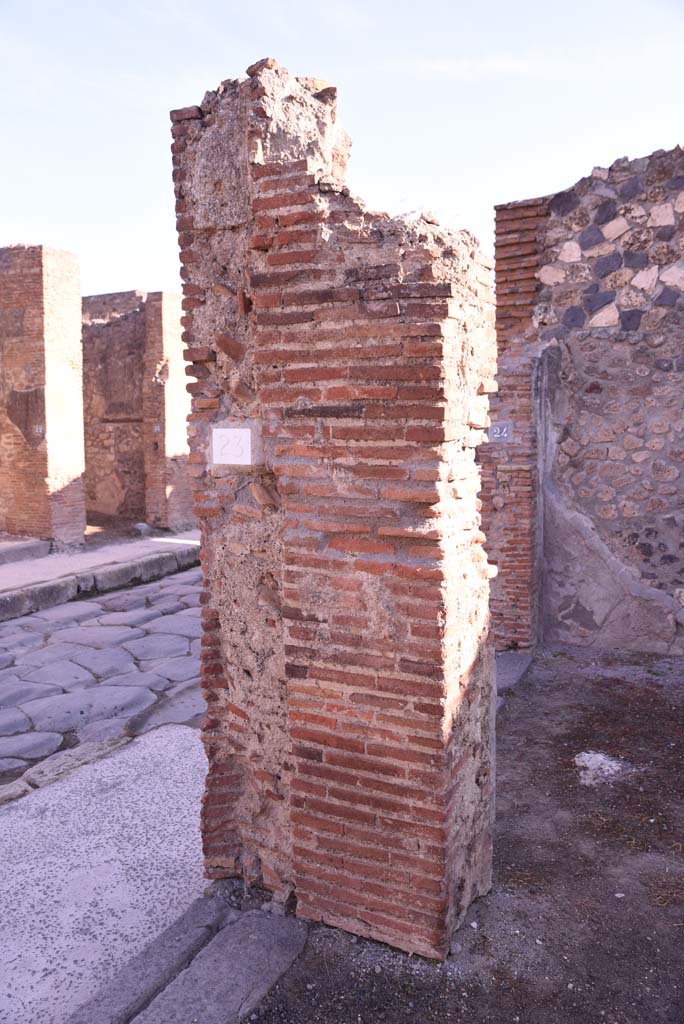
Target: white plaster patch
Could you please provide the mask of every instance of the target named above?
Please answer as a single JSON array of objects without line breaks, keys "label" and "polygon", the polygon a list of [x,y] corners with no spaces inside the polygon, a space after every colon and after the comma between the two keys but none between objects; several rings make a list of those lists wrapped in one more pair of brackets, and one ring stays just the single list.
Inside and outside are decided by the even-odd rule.
[{"label": "white plaster patch", "polygon": [[621,760],[596,751],[585,751],[575,756],[574,763],[580,770],[580,784],[590,786],[596,786],[602,783],[610,782],[632,770],[631,765]]},{"label": "white plaster patch", "polygon": [[565,279],[566,273],[564,269],[559,267],[556,265],[547,265],[542,268],[538,274],[539,279],[543,284],[550,285],[561,284]]},{"label": "white plaster patch", "polygon": [[674,208],[677,213],[684,213],[684,192],[680,192],[677,196],[675,201]]},{"label": "white plaster patch", "polygon": [[664,284],[673,286],[679,288],[684,288],[684,259],[679,260],[661,272],[660,279]]},{"label": "white plaster patch", "polygon": [[631,282],[632,287],[645,291],[652,291],[656,285],[658,280],[658,269],[656,266],[644,269],[635,275]]},{"label": "white plaster patch", "polygon": [[596,327],[605,327],[616,326],[619,321],[619,313],[616,305],[613,303],[602,309],[593,316],[590,321],[590,325]]}]

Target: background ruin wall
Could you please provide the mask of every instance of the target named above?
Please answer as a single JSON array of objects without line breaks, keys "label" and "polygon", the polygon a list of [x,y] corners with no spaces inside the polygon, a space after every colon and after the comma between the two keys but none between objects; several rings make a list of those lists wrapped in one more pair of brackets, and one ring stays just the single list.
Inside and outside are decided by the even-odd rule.
[{"label": "background ruin wall", "polygon": [[86,461],[86,502],[90,518],[137,520],[159,528],[181,529],[193,525],[191,485],[189,480],[186,418],[191,405],[185,388],[180,319],[180,296],[132,291],[84,297],[83,302],[83,383]]},{"label": "background ruin wall", "polygon": [[684,653],[684,154],[680,148],[634,161],[620,160],[555,196],[497,208],[496,259],[499,393],[493,404],[492,421],[511,425],[512,440],[492,442],[482,449],[484,516],[489,551],[500,569],[492,594],[492,613],[498,646],[527,646],[540,639],[655,652]]},{"label": "background ruin wall", "polygon": [[75,256],[41,246],[13,246],[0,250],[0,531],[52,540],[58,548],[82,544],[85,523],[85,507],[82,478],[84,463],[81,375],[82,370],[79,267]]},{"label": "background ruin wall", "polygon": [[[433,956],[444,956],[451,931],[473,898],[491,885],[493,666],[488,640],[488,571],[479,521],[475,448],[484,436],[495,359],[489,271],[469,233],[448,233],[423,218],[415,222],[367,213],[342,184],[349,143],[336,121],[336,91],[323,81],[296,78],[270,59],[250,69],[247,81],[226,81],[199,106],[173,112],[173,152],[184,293],[184,337],[192,372],[191,463],[201,524],[204,581],[202,682],[209,709],[203,734],[210,764],[201,820],[209,875],[238,876],[271,889],[278,900],[296,899],[297,913]],[[226,465],[213,431],[217,427],[251,431],[252,466]]]}]

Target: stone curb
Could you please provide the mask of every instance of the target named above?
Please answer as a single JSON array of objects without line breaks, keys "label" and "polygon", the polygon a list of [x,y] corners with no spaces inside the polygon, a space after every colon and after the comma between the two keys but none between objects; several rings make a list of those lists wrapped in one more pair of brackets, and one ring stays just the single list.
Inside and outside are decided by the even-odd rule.
[{"label": "stone curb", "polygon": [[166,551],[144,556],[134,560],[96,567],[89,571],[61,577],[51,581],[34,584],[14,590],[0,592],[0,623],[76,599],[91,597],[124,587],[145,583],[197,566],[200,562],[199,546],[195,544],[179,545],[174,551]]},{"label": "stone curb", "polygon": [[18,779],[0,787],[0,806],[25,796],[37,789],[51,784],[77,768],[103,758],[131,742],[131,737],[119,737],[98,742],[94,741],[83,743],[76,747],[59,751],[27,769]]},{"label": "stone curb", "polygon": [[109,984],[104,987],[90,1000],[77,1009],[67,1020],[65,1024],[127,1024],[150,1004],[154,999],[194,958],[223,926],[237,920],[239,912],[230,908],[221,897],[198,897],[186,912],[124,966]]}]

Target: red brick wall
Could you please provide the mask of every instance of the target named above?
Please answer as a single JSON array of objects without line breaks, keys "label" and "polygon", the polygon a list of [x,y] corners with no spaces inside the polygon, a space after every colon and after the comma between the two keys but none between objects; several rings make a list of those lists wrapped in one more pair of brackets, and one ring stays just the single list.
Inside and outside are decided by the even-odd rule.
[{"label": "red brick wall", "polygon": [[[298,913],[432,956],[442,956],[470,901],[490,886],[492,790],[492,660],[487,638],[488,569],[480,529],[474,449],[484,436],[494,359],[490,278],[472,235],[447,233],[431,224],[372,215],[350,197],[342,179],[349,142],[335,122],[335,89],[312,79],[296,79],[273,61],[251,68],[249,80],[226,82],[199,107],[173,112],[173,151],[184,292],[184,337],[192,376],[191,463],[202,533],[204,627],[202,680],[209,708],[203,734],[210,763],[202,819],[207,871],[212,876],[238,875],[269,887],[280,900],[295,895]],[[220,465],[209,456],[214,426],[251,428],[257,453],[250,468]]]},{"label": "red brick wall", "polygon": [[180,320],[180,296],[167,293],[124,292],[84,297],[83,303],[84,392],[87,508],[90,516],[145,521],[152,526],[177,530],[194,525],[190,480],[188,476],[186,418],[191,406],[186,390]]},{"label": "red brick wall", "polygon": [[52,539],[58,548],[82,543],[85,518],[82,475],[84,467],[81,381],[80,299],[78,262],[72,255],[42,247],[15,246],[0,250],[0,474],[0,529],[15,534]]},{"label": "red brick wall", "polygon": [[489,442],[477,454],[482,467],[482,515],[489,556],[499,570],[492,584],[490,603],[494,640],[498,648],[527,648],[537,643],[540,560],[538,530],[538,467],[535,383],[535,367],[538,356],[537,333],[533,318],[539,285],[536,275],[540,267],[543,248],[543,230],[548,214],[548,199],[540,198],[496,207],[496,316],[498,393],[491,400],[491,418],[493,425],[510,424],[510,440],[497,440],[490,429]]}]

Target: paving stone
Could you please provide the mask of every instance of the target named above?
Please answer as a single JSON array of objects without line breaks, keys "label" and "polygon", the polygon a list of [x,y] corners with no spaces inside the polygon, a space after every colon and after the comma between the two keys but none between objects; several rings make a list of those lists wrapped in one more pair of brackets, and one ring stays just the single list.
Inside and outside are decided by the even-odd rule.
[{"label": "paving stone", "polygon": [[221,897],[202,897],[193,902],[184,914],[119,971],[111,982],[99,991],[95,997],[83,1005],[68,1019],[67,1024],[126,1024],[187,966],[193,958],[208,942],[222,925],[239,919],[240,912],[228,907]]},{"label": "paving stone", "polygon": [[127,733],[128,718],[113,718],[109,719],[103,719],[92,722],[82,728],[77,730],[77,736],[79,743],[92,742],[100,742],[125,736]]},{"label": "paving stone", "polygon": [[[25,768],[27,766],[27,762],[16,758],[0,758],[0,774],[3,774]],[[4,786],[0,792],[5,789],[9,789],[9,786]],[[0,798],[0,803],[4,802]]]},{"label": "paving stone", "polygon": [[201,636],[202,630],[201,622],[194,616],[188,615],[186,611],[177,614],[165,615],[148,625],[147,630],[148,634],[152,634],[165,633],[182,636],[193,639]]},{"label": "paving stone", "polygon": [[77,747],[57,752],[29,770],[23,776],[24,780],[32,786],[38,788],[51,784],[75,769],[107,756],[130,742],[130,738],[119,738],[114,740],[110,739],[103,742],[86,742]]},{"label": "paving stone", "polygon": [[19,758],[25,760],[32,760],[44,757],[56,751],[63,742],[62,733],[50,731],[41,731],[39,732],[28,732],[21,735],[0,737],[0,758]]},{"label": "paving stone", "polygon": [[177,599],[173,597],[167,597],[162,595],[157,598],[150,599],[150,604],[163,615],[168,615],[185,610],[183,604]]},{"label": "paving stone", "polygon": [[181,657],[166,659],[149,663],[148,670],[176,682],[181,682],[200,675],[200,660],[198,656],[189,655]]},{"label": "paving stone", "polygon": [[63,659],[75,660],[78,655],[86,653],[88,648],[79,644],[61,642],[46,645],[21,657],[21,664],[24,666],[39,666]]},{"label": "paving stone", "polygon": [[74,655],[72,660],[88,669],[97,677],[104,679],[113,675],[131,671],[136,667],[133,657],[127,652],[119,648],[108,650],[89,650],[85,648],[80,648],[81,653]]},{"label": "paving stone", "polygon": [[140,593],[140,588],[136,588],[131,591],[125,591],[118,593],[113,596],[102,599],[101,603],[103,607],[109,611],[118,611],[122,612],[145,607],[146,603],[145,595]]},{"label": "paving stone", "polygon": [[12,665],[14,661],[14,657],[12,655],[0,652],[0,669],[4,669]]},{"label": "paving stone", "polygon": [[59,687],[39,683],[29,682],[14,676],[14,680],[10,679],[0,682],[0,708],[14,707],[28,701],[61,693]]},{"label": "paving stone", "polygon": [[86,619],[102,612],[102,607],[100,603],[88,601],[74,601],[66,604],[47,608],[41,611],[34,613],[36,618],[42,619],[49,622],[61,622],[65,620],[76,622]]},{"label": "paving stone", "polygon": [[159,617],[162,613],[157,609],[142,607],[126,611],[115,611],[109,612],[99,617],[98,622],[102,625],[117,625],[140,626]]},{"label": "paving stone", "polygon": [[199,657],[201,653],[201,639],[191,641],[191,655]]},{"label": "paving stone", "polygon": [[0,711],[0,737],[4,737],[26,732],[31,729],[31,722],[29,718],[20,711],[18,707],[13,707]]},{"label": "paving stone", "polygon": [[5,654],[17,655],[41,645],[43,642],[43,636],[35,632],[27,630],[21,630],[7,636],[0,638],[0,646]]},{"label": "paving stone", "polygon": [[202,695],[198,679],[184,684],[165,694],[158,704],[139,715],[130,725],[130,732],[134,735],[140,735],[162,725],[175,724],[188,724],[206,713],[207,707]]},{"label": "paving stone", "polygon": [[187,608],[200,608],[200,597],[198,593],[185,597],[181,598],[181,603]]},{"label": "paving stone", "polygon": [[147,671],[134,671],[110,677],[107,680],[107,685],[142,686],[157,691],[162,691],[172,687],[172,681],[162,675]]},{"label": "paving stone", "polygon": [[54,663],[50,663],[34,670],[24,678],[31,682],[44,683],[66,690],[81,689],[90,685],[95,685],[95,680],[92,674],[84,667],[74,662],[67,660],[61,660]]},{"label": "paving stone", "polygon": [[[17,780],[6,785],[0,786],[0,806],[27,795],[31,792],[31,787],[21,779]],[[0,773],[18,769],[25,766],[25,762],[21,760],[12,758],[0,760]]]},{"label": "paving stone", "polygon": [[181,972],[134,1020],[134,1024],[186,1024],[194,1020],[206,1024],[233,1024],[250,1013],[303,950],[307,934],[306,923],[294,918],[254,911],[242,914],[238,921],[223,928],[193,959],[187,969]]},{"label": "paving stone", "polygon": [[67,731],[79,728],[93,721],[100,719],[118,717],[129,717],[142,711],[155,702],[155,698],[149,690],[141,687],[102,686],[72,693],[62,694],[29,702],[21,707],[38,729]]},{"label": "paving stone", "polygon": [[144,635],[143,630],[127,626],[93,626],[77,626],[59,630],[49,638],[49,642],[57,641],[74,643],[84,646],[101,649],[106,648],[120,644],[127,640],[131,641]]},{"label": "paving stone", "polygon": [[139,660],[148,660],[175,657],[186,654],[190,648],[186,637],[170,635],[165,633],[157,633],[143,638],[124,642],[123,647]]}]

